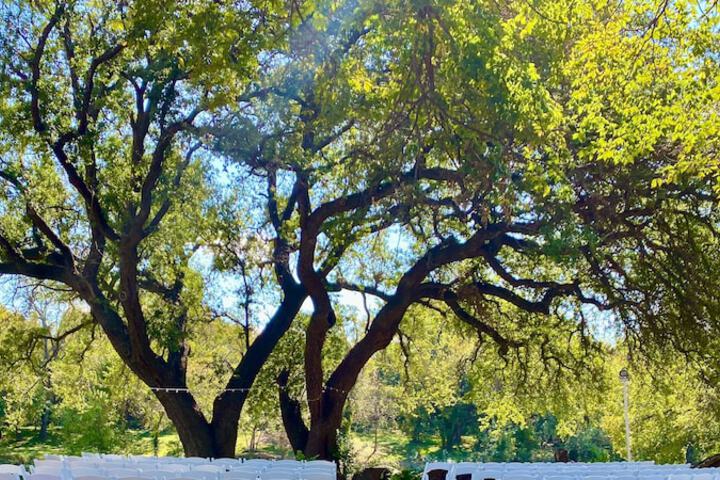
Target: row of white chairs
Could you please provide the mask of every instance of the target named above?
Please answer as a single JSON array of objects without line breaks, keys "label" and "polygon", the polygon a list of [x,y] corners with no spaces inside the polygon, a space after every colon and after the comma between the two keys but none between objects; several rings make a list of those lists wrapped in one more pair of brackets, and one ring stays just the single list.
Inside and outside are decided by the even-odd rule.
[{"label": "row of white chairs", "polygon": [[43,459],[37,460],[41,462],[46,461],[50,462],[54,461],[65,462],[82,461],[102,463],[116,463],[120,462],[141,463],[149,462],[172,463],[195,464],[220,463],[229,464],[245,464],[290,465],[321,464],[334,465],[334,462],[322,460],[313,460],[307,461],[303,460],[287,459],[274,460],[266,459],[224,458],[184,457],[167,457],[136,455],[95,454],[89,453],[83,453],[82,456],[74,456],[54,455],[46,454]]},{"label": "row of white chairs", "polygon": [[448,480],[456,480],[461,474],[470,475],[471,480],[484,480],[488,479],[501,480],[720,480],[720,474],[712,474],[708,473],[696,474],[674,474],[666,476],[641,476],[637,477],[633,476],[597,475],[588,476],[582,475],[577,476],[569,475],[517,475],[498,472],[473,470],[469,472],[465,471],[454,471],[449,473],[446,478]]},{"label": "row of white chairs", "polygon": [[[130,476],[96,475],[76,475],[70,474],[58,475],[43,473],[30,474],[22,476],[22,480],[335,480],[331,473],[325,472],[313,472],[289,470],[273,470],[260,473],[254,473],[238,475],[194,475],[201,472],[188,472],[184,475],[169,475],[165,473],[158,474]],[[5,473],[0,475],[0,480],[20,480],[21,475]]]},{"label": "row of white chairs", "polygon": [[[585,469],[574,469],[560,468],[552,469],[548,468],[538,469],[518,469],[514,470],[510,469],[505,470],[495,469],[480,469],[472,467],[464,467],[465,469],[472,470],[498,472],[503,474],[520,475],[529,475],[533,476],[542,475],[558,475],[581,476],[620,476],[636,478],[640,476],[666,476],[674,474],[685,474],[690,472],[689,468],[657,469],[645,469],[637,471],[631,470],[607,470]],[[448,468],[447,472],[453,468]],[[457,469],[461,467],[453,467]]]},{"label": "row of white chairs", "polygon": [[109,457],[102,458],[90,457],[69,457],[60,459],[50,458],[34,461],[32,473],[39,469],[69,470],[73,471],[80,469],[88,470],[92,469],[101,470],[128,470],[124,473],[156,471],[155,470],[179,472],[200,471],[215,473],[238,471],[255,471],[260,472],[282,468],[296,470],[322,470],[336,472],[336,464],[330,461],[316,460],[310,461],[286,460],[279,460],[275,461],[259,459],[240,460],[234,459],[213,459],[191,458],[181,459],[170,457],[145,457],[125,458]]},{"label": "row of white chairs", "polygon": [[425,465],[429,468],[465,464],[471,464],[481,468],[496,469],[549,468],[557,468],[561,467],[576,468],[582,468],[586,467],[595,468],[617,468],[622,469],[645,468],[675,466],[679,465],[666,465],[656,464],[652,461],[624,462],[570,462],[566,463],[552,462],[454,462],[450,461],[444,462],[439,461],[437,462],[429,462]]},{"label": "row of white chairs", "polygon": [[71,457],[48,455],[43,459],[36,460],[28,471],[21,465],[0,465],[0,480],[336,480],[336,463],[319,460],[312,461],[248,459],[219,459],[133,456],[84,454],[82,457]]},{"label": "row of white chairs", "polygon": [[701,472],[694,470],[690,470],[690,465],[657,465],[651,462],[569,463],[478,463],[464,462],[460,463],[444,462],[428,462],[425,467],[423,474],[423,480],[428,480],[428,472],[435,470],[447,471],[446,480],[455,480],[460,475],[469,475],[474,480],[482,480],[488,478],[504,480],[720,480],[720,469],[705,469]]},{"label": "row of white chairs", "polygon": [[554,470],[538,471],[529,470],[521,471],[508,471],[485,469],[481,469],[462,467],[456,467],[447,469],[448,473],[461,474],[463,473],[468,474],[475,472],[485,475],[486,478],[493,478],[493,475],[505,478],[517,478],[521,480],[528,480],[528,478],[533,478],[551,476],[558,476],[568,478],[577,478],[577,477],[594,479],[599,478],[620,478],[624,480],[634,480],[665,479],[673,476],[678,478],[682,478],[689,474],[701,474],[714,476],[720,472],[720,471],[707,471],[707,468],[702,472],[685,470],[667,470],[666,472],[658,471],[652,472],[648,471],[644,472],[611,472]]},{"label": "row of white chairs", "polygon": [[[58,471],[37,467],[33,473],[28,476],[22,476],[26,480],[54,480],[58,478],[62,480],[96,480],[100,479],[111,480],[245,480],[293,480],[297,479],[312,480],[334,480],[335,472],[326,468],[286,468],[278,467],[259,470],[253,467],[247,469],[231,471],[210,471],[203,469],[189,471],[155,470],[144,471],[137,469],[90,469],[84,468]],[[51,476],[55,478],[43,478],[39,475]]]},{"label": "row of white chairs", "polygon": [[0,480],[141,480],[335,480],[334,474],[326,470],[269,469],[263,472],[250,471],[246,472],[234,472],[216,473],[195,471],[191,472],[139,472],[133,475],[128,475],[123,472],[97,472],[92,474],[84,472],[32,473],[12,473],[8,472],[0,473]]},{"label": "row of white chairs", "polygon": [[656,465],[651,462],[622,463],[618,462],[576,464],[578,463],[514,463],[502,464],[472,463],[428,462],[423,473],[423,480],[428,480],[428,473],[434,470],[443,470],[447,472],[445,480],[456,480],[459,475],[469,475],[472,480],[482,480],[490,478],[500,480],[720,480],[720,469],[691,470],[689,465]]},{"label": "row of white chairs", "polygon": [[62,459],[71,460],[83,459],[107,462],[128,461],[139,463],[145,462],[178,463],[183,463],[196,464],[200,463],[247,464],[258,464],[280,466],[324,465],[335,466],[335,463],[327,460],[306,460],[286,459],[270,460],[272,459],[240,458],[216,458],[194,457],[164,457],[152,456],[130,455],[126,456],[120,455],[103,455],[99,454],[83,453],[81,457],[61,457]]},{"label": "row of white chairs", "polygon": [[184,458],[166,457],[150,457],[142,456],[126,457],[106,455],[102,457],[97,456],[70,457],[48,456],[44,459],[34,461],[35,465],[52,466],[58,467],[68,465],[102,466],[124,468],[144,468],[154,465],[161,468],[169,464],[187,466],[189,470],[199,466],[225,467],[227,471],[240,466],[255,466],[261,469],[280,467],[299,468],[317,467],[336,468],[336,463],[322,460],[301,461],[295,460],[236,459],[225,458],[215,459],[209,459],[197,457]]}]

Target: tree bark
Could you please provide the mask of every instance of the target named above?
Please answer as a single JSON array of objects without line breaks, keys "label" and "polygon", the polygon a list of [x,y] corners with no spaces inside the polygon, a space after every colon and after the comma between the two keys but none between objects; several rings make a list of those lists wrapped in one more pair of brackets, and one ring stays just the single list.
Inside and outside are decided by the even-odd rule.
[{"label": "tree bark", "polygon": [[[136,318],[126,326],[118,313],[109,304],[95,283],[77,282],[77,289],[91,308],[91,312],[103,329],[117,353],[134,373],[145,383],[151,387],[177,431],[187,456],[216,457],[234,457],[237,439],[240,415],[249,391],[262,367],[295,318],[306,296],[304,289],[295,283],[284,285],[284,298],[273,316],[264,329],[252,343],[226,385],[226,389],[217,396],[214,402],[212,419],[208,422],[192,395],[187,389],[186,378],[185,352],[176,352],[178,358],[171,361],[157,355],[149,347],[147,336],[141,321]],[[128,299],[125,312],[129,317],[132,312],[142,317],[137,304]],[[129,325],[136,325],[135,336]]]},{"label": "tree bark", "polygon": [[294,452],[304,452],[307,445],[309,432],[302,417],[301,405],[299,401],[291,397],[286,389],[288,381],[289,374],[287,370],[283,370],[278,377],[277,381],[278,385],[279,401],[283,424],[289,441]]},{"label": "tree bark", "polygon": [[304,453],[307,458],[335,461],[338,460],[338,431],[340,427],[340,422],[335,422],[329,419],[327,419],[318,424],[313,425],[310,431],[306,448]]},{"label": "tree bark", "polygon": [[305,453],[306,457],[333,461],[339,460],[338,435],[342,422],[342,416],[347,398],[347,392],[342,392],[327,388],[318,400],[320,413],[311,423]]},{"label": "tree bark", "polygon": [[226,387],[228,391],[221,393],[214,401],[211,425],[214,437],[214,442],[218,447],[218,457],[234,457],[238,430],[239,417],[250,389],[263,366],[279,341],[288,329],[299,311],[306,297],[305,291],[297,285],[285,288],[285,297],[275,313],[263,331],[253,342],[234,372]]},{"label": "tree bark", "polygon": [[[44,441],[47,439],[51,416],[51,409],[50,405],[54,402],[54,393],[52,390],[52,386],[50,376],[48,371],[45,371],[44,377],[42,383],[47,395],[43,408],[41,419],[39,435],[39,440]],[[50,348],[49,341],[47,338],[43,340],[43,359],[46,364],[50,362]],[[41,326],[46,330],[48,328],[45,315],[40,315]]]},{"label": "tree bark", "polygon": [[[177,392],[156,391],[155,394],[175,427],[183,447],[185,456],[210,457],[218,457],[218,453],[222,450],[219,445],[216,445],[212,429],[193,398],[189,393],[181,391]],[[234,451],[234,441],[232,447]]]}]

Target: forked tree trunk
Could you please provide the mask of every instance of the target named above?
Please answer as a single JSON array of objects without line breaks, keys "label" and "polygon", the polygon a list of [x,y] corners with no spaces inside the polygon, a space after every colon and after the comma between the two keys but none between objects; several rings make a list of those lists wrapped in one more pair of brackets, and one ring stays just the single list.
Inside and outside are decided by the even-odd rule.
[{"label": "forked tree trunk", "polygon": [[293,452],[304,452],[306,447],[309,433],[302,417],[301,403],[297,400],[292,398],[286,388],[288,383],[289,371],[283,370],[279,375],[277,379],[279,395],[279,401],[281,416],[286,433]]},{"label": "forked tree trunk", "polygon": [[227,421],[217,424],[208,422],[191,395],[184,392],[155,392],[175,428],[183,446],[185,456],[221,458],[231,458],[235,456],[238,431],[238,419],[240,411],[228,411],[216,417],[222,417]]},{"label": "forked tree trunk", "polygon": [[338,460],[338,432],[340,428],[340,422],[335,422],[331,420],[327,420],[319,424],[312,426],[309,433],[308,440],[305,450],[305,456],[308,458],[313,458],[325,460]]},{"label": "forked tree trunk", "polygon": [[331,398],[328,394],[323,394],[321,399],[315,400],[322,404],[322,415],[307,427],[301,415],[300,405],[298,401],[290,397],[281,387],[279,393],[280,406],[284,428],[294,450],[302,452],[305,458],[335,461],[339,459],[338,433],[342,422],[342,414],[346,399]]},{"label": "forked tree trunk", "polygon": [[[186,456],[231,458],[235,456],[240,416],[247,396],[260,370],[296,316],[306,296],[302,288],[296,285],[287,288],[285,297],[273,316],[259,336],[252,342],[249,349],[236,368],[224,392],[219,393],[214,402],[211,421],[206,418],[192,394],[187,391],[185,359],[181,357],[164,362],[150,350],[144,355],[133,355],[124,332],[114,332],[101,322],[116,351],[135,374],[147,385],[157,385],[169,387],[158,387],[153,390],[175,428],[182,444]],[[95,308],[93,313],[98,319],[107,315],[117,317],[117,323],[122,325],[119,315],[102,304],[88,302]]]},{"label": "forked tree trunk", "polygon": [[213,432],[209,424],[191,396],[185,392],[168,392],[162,391],[155,394],[175,428],[182,444],[186,456],[211,457],[218,457]]}]

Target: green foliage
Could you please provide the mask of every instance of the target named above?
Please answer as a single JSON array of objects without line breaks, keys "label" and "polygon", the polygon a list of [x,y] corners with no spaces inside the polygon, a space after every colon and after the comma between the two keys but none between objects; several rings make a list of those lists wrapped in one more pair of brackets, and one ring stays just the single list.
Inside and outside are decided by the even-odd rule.
[{"label": "green foliage", "polygon": [[[478,347],[474,338],[440,317],[417,312],[403,329],[406,344],[413,345],[408,359],[397,341],[371,363],[353,393],[346,426],[343,454],[357,470],[368,465],[420,466],[427,459],[502,461],[551,461],[556,448],[565,448],[576,461],[604,461],[621,459],[624,454],[624,430],[621,389],[616,373],[626,362],[622,349],[617,347],[604,365],[602,386],[589,388],[584,377],[563,376],[562,389],[557,388],[558,377],[536,377],[542,402],[530,391],[514,387],[506,394],[509,383],[488,383],[488,376],[470,362]],[[17,449],[10,459],[29,459],[44,451],[71,453],[90,451],[179,454],[180,444],[167,430],[170,426],[153,396],[130,374],[105,341],[88,342],[91,331],[85,330],[63,342],[60,355],[51,364],[52,392],[57,399],[52,405],[50,444],[35,443],[31,454],[26,445],[29,436],[38,438],[39,414],[33,403],[11,404],[9,395],[2,397],[12,410],[17,427],[11,430],[6,412],[0,450]],[[689,447],[697,458],[718,449],[717,394],[682,358],[664,357],[662,370],[654,363],[631,363],[631,413],[635,458],[681,462]],[[282,452],[282,428],[278,417],[275,375],[288,362],[297,363],[297,347],[302,344],[302,326],[298,326],[285,340],[264,372],[243,424],[266,438],[257,444],[259,450]],[[201,369],[190,371],[193,386],[213,388],[207,368],[221,363],[222,351],[208,347],[226,344],[235,335],[241,335],[241,327],[218,323],[207,324],[194,349],[198,352],[216,352],[218,360],[195,358]],[[303,386],[297,376],[291,386],[300,395]],[[522,366],[536,372],[544,369],[540,363]],[[343,320],[362,327],[362,321],[349,316]],[[78,320],[68,313],[63,321],[71,325]],[[245,431],[240,446],[247,447],[249,430]],[[30,385],[38,378],[32,373],[25,379]],[[506,382],[513,370],[505,366]],[[157,431],[159,451],[152,443]],[[27,425],[36,426],[28,435]],[[486,355],[498,355],[493,348]]]},{"label": "green foliage", "polygon": [[[616,371],[631,351],[637,456],[679,462],[688,448],[707,453],[720,447],[717,404],[720,246],[718,231],[720,24],[717,6],[688,2],[572,0],[509,1],[421,0],[318,2],[140,0],[125,2],[14,0],[0,6],[0,270],[33,282],[63,315],[54,323],[41,316],[0,311],[1,411],[3,436],[51,419],[68,451],[144,449],[129,432],[151,432],[156,452],[170,423],[145,383],[186,380],[207,420],[217,398],[280,302],[304,271],[294,264],[311,236],[309,270],[320,269],[337,318],[322,345],[321,386],[371,327],[371,320],[389,297],[412,306],[376,329],[388,337],[374,342],[344,414],[338,455],[349,465],[374,464],[382,454],[383,434],[403,436],[400,458],[411,463],[430,456],[522,461],[549,458],[551,448],[566,448],[579,460],[615,459],[622,454],[622,424]],[[262,367],[241,417],[244,433],[271,432],[271,447],[281,450],[277,376],[287,370],[291,397],[307,401],[303,347],[319,339],[307,333],[309,311],[301,311]],[[363,316],[344,305],[344,283],[363,294]],[[312,208],[340,206],[308,233]],[[447,264],[434,248],[470,246]],[[441,286],[441,294],[405,301],[421,287]],[[397,285],[419,270],[423,276],[408,292]],[[161,365],[141,382],[135,375],[149,364]],[[373,447],[358,457],[354,451],[358,437]],[[476,321],[456,322],[457,307]],[[656,379],[658,364],[671,373]]]},{"label": "green foliage", "polygon": [[119,424],[112,407],[114,406],[105,398],[83,398],[88,404],[81,412],[70,408],[58,412],[58,423],[63,425],[61,441],[68,454],[77,455],[84,451],[105,452],[118,450],[125,451],[126,433],[125,425]]}]

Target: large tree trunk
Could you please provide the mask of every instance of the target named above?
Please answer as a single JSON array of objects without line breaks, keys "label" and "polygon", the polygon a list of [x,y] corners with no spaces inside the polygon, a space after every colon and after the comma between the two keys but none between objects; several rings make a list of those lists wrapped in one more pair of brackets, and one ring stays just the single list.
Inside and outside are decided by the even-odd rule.
[{"label": "large tree trunk", "polygon": [[[186,456],[211,457],[219,457],[218,450],[211,427],[198,407],[192,396],[186,392],[158,391],[155,394],[175,427],[183,447]],[[232,447],[234,452],[234,439]]]},{"label": "large tree trunk", "polygon": [[334,461],[340,460],[339,456],[338,433],[341,427],[343,413],[347,398],[347,394],[329,388],[316,401],[319,405],[319,414],[313,417],[307,434],[307,440],[304,450],[304,457]]},{"label": "large tree trunk", "polygon": [[145,383],[151,387],[177,431],[186,456],[215,457],[234,457],[237,440],[240,415],[249,392],[258,374],[279,341],[288,329],[299,310],[306,296],[304,291],[297,283],[284,287],[285,297],[264,329],[252,343],[233,373],[224,390],[214,400],[211,422],[207,420],[191,393],[187,391],[186,374],[187,349],[183,348],[170,354],[167,361],[150,349],[148,336],[142,333],[133,345],[130,334],[132,330],[125,326],[118,313],[112,309],[97,288],[85,292],[93,314],[103,328],[116,351],[130,369]]},{"label": "large tree trunk", "polygon": [[43,441],[47,440],[50,421],[50,407],[46,404],[43,408],[43,412],[41,417],[40,428],[38,436],[39,440],[45,442]]},{"label": "large tree trunk", "polygon": [[[400,322],[410,303],[405,295],[398,300],[389,302],[379,313],[366,335],[353,346],[327,380],[324,388],[321,364],[321,347],[312,344],[319,341],[321,345],[328,327],[317,322],[313,325],[314,316],[307,331],[305,367],[310,417],[310,424],[307,444],[304,452],[306,457],[330,460],[338,460],[338,432],[341,426],[343,412],[349,393],[356,384],[359,374],[374,354],[388,346],[397,331]],[[313,335],[317,329],[319,334]]]},{"label": "large tree trunk", "polygon": [[[51,416],[51,405],[54,401],[55,397],[52,389],[52,385],[49,370],[46,370],[42,381],[44,389],[48,393],[44,403],[40,426],[39,437],[40,441],[44,441],[47,440]],[[46,365],[50,362],[51,358],[50,350],[51,350],[50,340],[46,338],[43,341],[43,359]],[[47,329],[48,327],[45,315],[40,315],[40,321],[43,329]]]},{"label": "large tree trunk", "polygon": [[[155,395],[160,401],[165,411],[175,427],[183,447],[185,456],[221,458],[231,458],[235,456],[238,428],[238,421],[230,419],[227,424],[215,425],[208,422],[192,396],[188,392],[158,391]],[[230,417],[239,416],[239,411],[227,412]]]},{"label": "large tree trunk", "polygon": [[288,379],[282,375],[278,380],[279,388],[279,397],[282,420],[288,438],[294,451],[301,451],[306,458],[328,460],[334,461],[338,459],[338,432],[341,426],[344,403],[344,398],[339,403],[337,398],[333,399],[328,395],[324,394],[319,398],[315,399],[321,406],[321,415],[312,420],[309,429],[303,419],[299,401],[290,397],[284,387]]},{"label": "large tree trunk", "polygon": [[216,457],[234,457],[238,431],[238,425],[241,412],[250,389],[262,367],[266,362],[273,350],[290,326],[306,297],[305,291],[297,285],[284,287],[285,297],[273,316],[262,332],[252,343],[245,355],[236,368],[227,385],[228,391],[221,393],[215,400],[213,406],[213,416],[210,424],[217,452]]},{"label": "large tree trunk", "polygon": [[328,419],[324,421],[311,426],[305,451],[306,458],[313,458],[333,461],[338,459],[338,432],[341,425],[339,421],[337,422]]},{"label": "large tree trunk", "polygon": [[291,397],[286,388],[288,382],[289,372],[284,369],[277,378],[281,416],[288,439],[294,452],[304,452],[307,444],[309,433],[302,417],[301,403],[297,400]]}]

